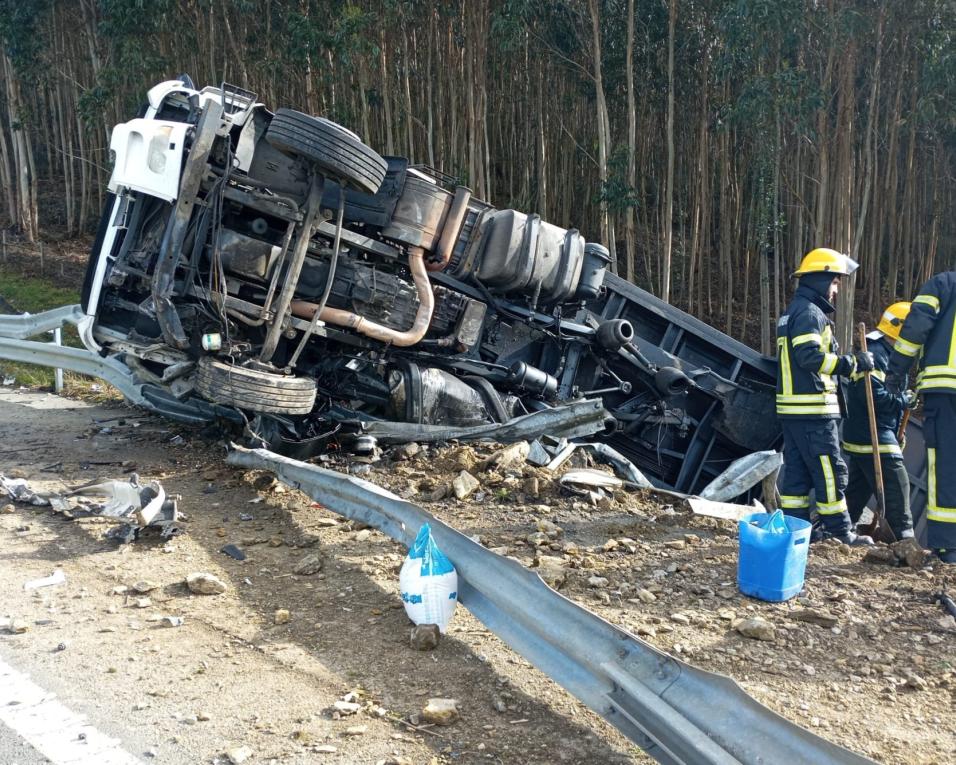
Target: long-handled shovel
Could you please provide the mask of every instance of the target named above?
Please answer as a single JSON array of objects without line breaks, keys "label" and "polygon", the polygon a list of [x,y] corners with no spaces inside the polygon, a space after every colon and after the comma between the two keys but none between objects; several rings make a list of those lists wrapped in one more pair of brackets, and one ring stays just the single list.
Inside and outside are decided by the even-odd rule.
[{"label": "long-handled shovel", "polygon": [[[863,529],[862,533],[871,536],[877,541],[892,543],[897,541],[896,537],[886,519],[886,508],[881,459],[879,446],[872,381],[872,372],[866,372],[865,377],[865,386],[870,433],[874,465],[875,483],[875,491],[877,503],[877,511],[873,513],[873,519],[869,525]],[[858,328],[861,349],[863,353],[867,351],[866,327],[864,323],[859,323]]]},{"label": "long-handled shovel", "polygon": [[897,440],[901,447],[901,449],[905,439],[906,430],[910,419],[911,412],[911,408],[905,408],[897,433]]}]

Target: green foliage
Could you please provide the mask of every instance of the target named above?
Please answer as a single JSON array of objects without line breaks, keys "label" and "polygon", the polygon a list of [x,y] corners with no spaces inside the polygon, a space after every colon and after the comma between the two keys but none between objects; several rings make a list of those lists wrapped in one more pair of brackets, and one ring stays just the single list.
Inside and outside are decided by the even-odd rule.
[{"label": "green foliage", "polygon": [[41,30],[43,24],[52,7],[51,0],[0,0],[0,34],[6,55],[10,58],[15,70],[25,84],[34,82],[43,73],[42,58],[46,43]]}]

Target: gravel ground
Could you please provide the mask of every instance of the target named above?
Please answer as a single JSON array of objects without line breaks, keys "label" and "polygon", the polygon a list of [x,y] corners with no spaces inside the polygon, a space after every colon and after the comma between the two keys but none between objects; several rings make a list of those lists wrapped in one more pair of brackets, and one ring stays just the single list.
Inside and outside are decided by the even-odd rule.
[{"label": "gravel ground", "polygon": [[[0,516],[0,616],[15,616],[30,625],[23,635],[0,634],[0,656],[54,689],[138,753],[160,762],[215,761],[231,746],[251,747],[250,762],[435,763],[641,763],[649,760],[624,738],[484,629],[463,607],[436,651],[413,651],[396,579],[406,550],[383,535],[345,521],[264,475],[226,467],[222,442],[122,407],[71,402],[44,394],[4,392],[0,394],[0,471],[25,477],[41,489],[57,490],[101,477],[119,478],[133,470],[180,496],[188,532],[170,542],[148,537],[124,547],[103,538],[102,520],[68,521],[47,509],[22,506]],[[799,599],[776,605],[742,597],[735,587],[736,544],[734,524],[695,516],[640,494],[622,494],[597,502],[560,494],[554,476],[526,465],[484,469],[499,446],[450,446],[440,449],[395,449],[373,464],[334,455],[325,464],[356,473],[417,503],[494,550],[530,565],[547,555],[564,580],[559,591],[610,621],[696,666],[730,675],[764,705],[827,738],[885,763],[947,763],[956,760],[955,629],[930,595],[956,582],[956,573],[931,564],[919,570],[863,562],[864,551],[828,543],[812,548],[806,590]],[[448,727],[411,726],[429,697],[458,698],[462,719]],[[227,586],[223,595],[191,595],[183,580],[196,570],[216,574]],[[66,571],[68,584],[25,594],[22,581],[49,574],[56,566]],[[448,487],[462,469],[477,477],[479,489],[462,501]],[[321,570],[309,576],[294,571],[309,554],[321,558]],[[360,704],[357,713],[340,717],[332,706],[345,697]],[[764,620],[760,640],[740,634],[752,616]],[[225,544],[237,544],[248,557],[240,562],[219,552]],[[183,627],[163,628],[158,618],[183,616]],[[126,589],[143,582],[156,587],[145,594]],[[289,611],[289,621],[277,625],[276,610]]]}]

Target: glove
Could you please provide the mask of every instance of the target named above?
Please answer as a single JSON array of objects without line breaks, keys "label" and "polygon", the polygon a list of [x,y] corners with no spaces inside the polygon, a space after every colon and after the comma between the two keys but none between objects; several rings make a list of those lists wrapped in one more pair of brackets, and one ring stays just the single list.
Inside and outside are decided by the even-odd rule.
[{"label": "glove", "polygon": [[904,405],[907,409],[911,409],[915,407],[918,398],[918,394],[912,390],[905,390],[902,395]]},{"label": "glove", "polygon": [[892,395],[901,396],[906,386],[906,376],[894,373],[889,373],[886,377],[885,384],[886,390]]},{"label": "glove", "polygon": [[856,366],[856,372],[869,372],[875,369],[875,360],[873,354],[868,351],[860,351],[855,354]]}]

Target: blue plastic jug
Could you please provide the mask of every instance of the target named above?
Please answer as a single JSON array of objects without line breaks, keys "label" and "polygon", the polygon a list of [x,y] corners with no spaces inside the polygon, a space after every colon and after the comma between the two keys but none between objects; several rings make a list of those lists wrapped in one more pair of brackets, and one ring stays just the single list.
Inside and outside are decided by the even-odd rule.
[{"label": "blue plastic jug", "polygon": [[803,589],[811,529],[810,522],[785,515],[779,510],[771,514],[754,513],[739,521],[738,588],[745,594],[765,601],[778,602],[792,598]]}]

